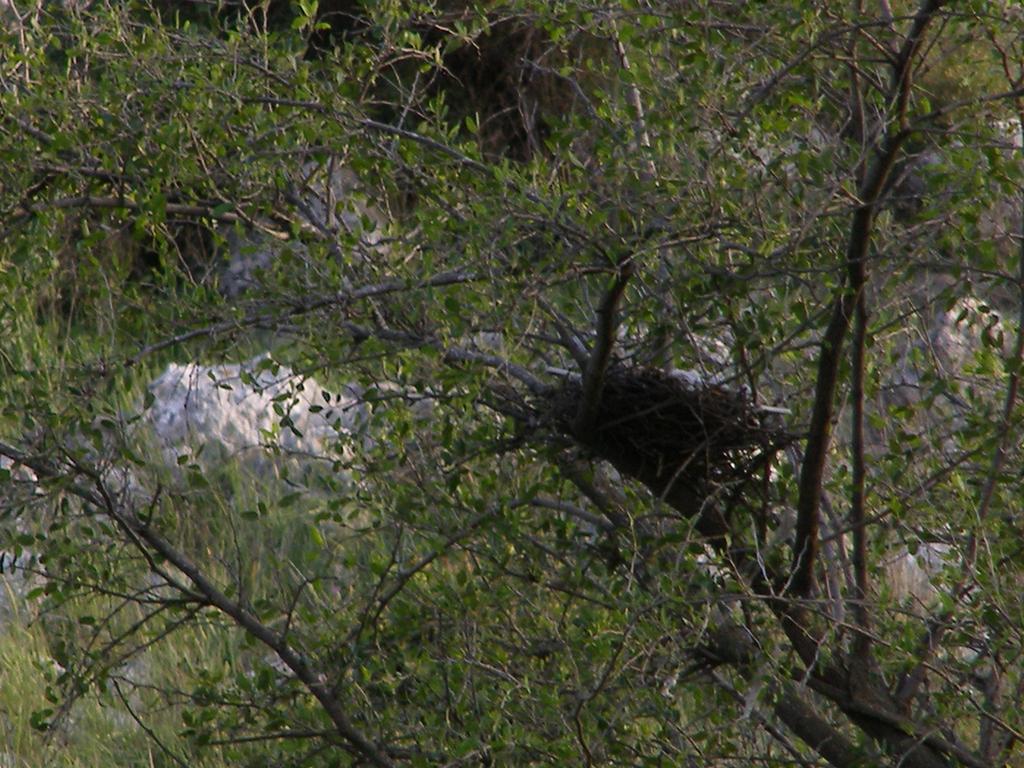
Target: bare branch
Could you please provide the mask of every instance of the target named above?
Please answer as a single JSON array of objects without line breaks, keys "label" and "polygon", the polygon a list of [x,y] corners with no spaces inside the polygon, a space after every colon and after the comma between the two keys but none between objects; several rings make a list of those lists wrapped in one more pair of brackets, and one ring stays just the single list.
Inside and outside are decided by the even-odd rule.
[{"label": "bare branch", "polygon": [[853,768],[864,764],[863,759],[855,745],[840,731],[834,727],[815,710],[791,685],[787,685],[777,699],[774,706],[774,713],[788,728],[817,753],[837,768]]},{"label": "bare branch", "polygon": [[[58,199],[36,204],[25,203],[13,212],[16,217],[37,213],[50,209],[84,208],[105,209],[120,209],[134,211],[142,210],[142,206],[128,199],[119,197],[83,195],[76,197]],[[227,222],[235,222],[243,220],[237,214],[230,212],[218,213],[208,206],[167,203],[164,210],[169,214],[207,218]]]},{"label": "bare branch", "polygon": [[539,508],[560,512],[575,518],[596,529],[606,533],[614,531],[617,527],[606,519],[599,516],[568,502],[540,497],[530,499],[530,505]]},{"label": "bare branch", "polygon": [[[792,683],[783,683],[776,697],[773,709],[775,715],[793,733],[836,768],[854,768],[863,764],[863,756],[854,744],[840,731],[825,719],[798,691]],[[749,632],[739,625],[726,622],[709,633],[710,649],[716,660],[732,665],[748,675],[755,658],[755,645]],[[713,674],[712,679],[721,686],[723,681]],[[770,730],[771,724],[764,718],[762,723]],[[725,689],[738,696],[730,687]]]},{"label": "bare branch", "polygon": [[540,296],[538,302],[543,309],[551,315],[560,340],[583,372],[586,368],[589,355],[585,345],[571,325],[569,321],[562,313]]},{"label": "bare branch", "polygon": [[[854,650],[857,664],[864,670],[867,666],[870,641],[870,624],[867,603],[868,593],[865,493],[864,387],[867,321],[866,298],[864,288],[866,279],[864,263],[860,261],[849,266],[849,277],[852,290],[856,291],[852,360],[851,459],[852,467],[850,520],[853,531],[854,607],[855,620],[861,630],[856,637]],[[857,63],[858,59],[857,41],[855,36],[850,45],[851,94],[854,104],[854,119],[857,123],[858,135],[864,140],[867,136],[863,99]]]},{"label": "bare branch", "polygon": [[896,59],[892,82],[895,113],[884,138],[874,153],[875,157],[858,190],[859,205],[854,214],[847,245],[846,260],[849,281],[839,289],[833,303],[832,314],[821,343],[814,402],[805,454],[800,473],[796,534],[792,567],[792,593],[807,597],[814,589],[814,569],[818,548],[820,500],[829,443],[842,347],[863,287],[865,267],[872,238],[874,219],[887,180],[910,133],[906,128],[906,113],[912,85],[911,75],[915,54],[919,49],[929,24],[944,4],[943,0],[925,0],[916,13],[911,30]]},{"label": "bare branch", "polygon": [[629,528],[630,518],[624,507],[625,500],[617,489],[599,487],[599,483],[589,476],[583,461],[568,457],[559,462],[559,466],[563,473],[605,516],[610,523],[610,530]]},{"label": "bare branch", "polygon": [[634,262],[627,258],[620,263],[618,272],[597,310],[596,327],[596,338],[583,377],[582,393],[578,410],[573,425],[573,432],[579,438],[585,440],[594,430],[603,389],[605,373],[609,364],[614,343],[617,320],[616,316],[617,308],[629,280],[634,273]]},{"label": "bare branch", "polygon": [[[644,107],[639,88],[635,82],[631,82],[627,87],[627,99],[634,112],[635,118],[634,126],[635,144],[634,149],[643,152],[646,156],[644,163],[644,175],[647,181],[653,180],[657,172],[656,166],[650,156],[651,139],[647,126]],[[612,39],[615,52],[622,70],[629,71],[631,67],[627,52],[622,42],[615,21],[611,20]]]},{"label": "bare branch", "polygon": [[126,367],[131,367],[152,354],[198,338],[211,338],[249,328],[258,327],[311,313],[330,306],[345,306],[355,301],[423,288],[448,286],[473,282],[481,279],[474,274],[457,271],[441,273],[421,281],[391,280],[354,289],[340,291],[326,296],[312,297],[275,312],[254,313],[242,318],[215,323],[185,332],[144,347],[121,362]]}]

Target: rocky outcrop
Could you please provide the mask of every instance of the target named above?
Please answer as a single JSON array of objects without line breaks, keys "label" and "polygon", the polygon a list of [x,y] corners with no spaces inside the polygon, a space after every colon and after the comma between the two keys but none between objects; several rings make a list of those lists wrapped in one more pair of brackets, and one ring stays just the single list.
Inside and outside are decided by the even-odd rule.
[{"label": "rocky outcrop", "polygon": [[172,364],[150,384],[145,422],[169,466],[175,466],[183,452],[197,453],[201,462],[232,460],[261,473],[281,460],[309,462],[340,457],[366,423],[366,411],[359,388],[348,386],[337,392],[328,392],[314,378],[297,375],[290,368],[274,363],[270,356],[261,356],[243,363],[207,366],[198,363]]}]

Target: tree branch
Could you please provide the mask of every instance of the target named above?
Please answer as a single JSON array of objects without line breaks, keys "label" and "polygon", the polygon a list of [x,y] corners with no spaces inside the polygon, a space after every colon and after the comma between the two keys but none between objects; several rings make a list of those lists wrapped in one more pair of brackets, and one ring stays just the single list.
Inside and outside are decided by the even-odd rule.
[{"label": "tree branch", "polygon": [[855,768],[864,764],[863,757],[855,745],[825,719],[790,685],[785,685],[774,705],[774,713],[786,726],[812,749],[836,768]]},{"label": "tree branch", "polygon": [[[392,763],[376,746],[357,729],[327,685],[325,677],[316,670],[277,633],[223,592],[187,557],[129,510],[121,508],[106,491],[102,478],[96,473],[78,466],[70,468],[74,474],[83,474],[96,488],[96,492],[74,485],[68,486],[67,490],[110,517],[133,537],[144,543],[187,577],[206,602],[232,619],[236,625],[273,651],[317,700],[334,725],[337,732],[353,750],[380,768],[392,768]],[[32,459],[8,445],[0,443],[0,453],[29,467],[41,477],[56,479],[65,474],[46,461]]]},{"label": "tree branch", "polygon": [[[840,731],[819,714],[817,710],[802,697],[792,683],[784,682],[777,694],[773,706],[774,713],[783,724],[818,754],[836,768],[856,768],[864,764],[862,751]],[[750,633],[738,624],[728,622],[715,628],[709,633],[710,651],[716,660],[733,666],[746,676],[755,660],[757,646]]]},{"label": "tree branch", "polygon": [[343,306],[355,301],[424,288],[441,287],[474,282],[482,278],[470,273],[456,271],[440,273],[421,281],[392,280],[341,291],[325,296],[314,297],[291,305],[281,311],[253,313],[241,318],[211,324],[191,330],[143,347],[121,362],[126,367],[131,367],[149,355],[194,339],[216,337],[222,334],[282,321],[289,318],[299,317],[330,306]]},{"label": "tree branch", "polygon": [[[855,298],[854,336],[852,345],[851,440],[852,479],[850,520],[853,533],[854,604],[853,608],[856,626],[862,631],[857,633],[854,645],[854,656],[859,668],[866,671],[870,652],[870,619],[867,603],[869,592],[867,569],[866,517],[865,500],[864,385],[867,320],[866,298],[864,288],[866,279],[864,262],[849,265],[848,275]],[[857,134],[863,140],[867,135],[863,98],[859,73],[858,36],[853,35],[850,44],[850,61],[851,95],[854,106],[853,118],[857,126]],[[863,12],[862,3],[858,2],[859,11]]]},{"label": "tree branch", "polygon": [[617,324],[616,311],[629,279],[634,275],[634,262],[629,258],[625,258],[619,265],[617,274],[597,310],[596,327],[596,339],[583,375],[582,393],[578,410],[573,425],[573,432],[578,438],[586,442],[595,426],[604,384],[604,377],[609,363],[614,342]]},{"label": "tree branch", "polygon": [[[639,88],[634,81],[630,81],[627,87],[627,99],[635,114],[634,131],[634,142],[633,151],[644,154],[643,167],[644,180],[649,182],[653,180],[658,172],[650,154],[651,142],[646,120],[644,107]],[[631,67],[627,52],[621,40],[616,23],[613,18],[610,22],[613,46],[621,68],[625,71],[630,71]]]},{"label": "tree branch", "polygon": [[895,113],[885,137],[874,153],[874,160],[858,190],[859,205],[854,214],[846,250],[847,279],[837,292],[830,320],[822,340],[813,407],[804,458],[800,472],[796,533],[790,581],[792,594],[807,597],[814,589],[814,569],[818,548],[820,499],[830,437],[842,346],[863,287],[863,278],[873,231],[874,218],[887,180],[910,133],[906,128],[906,113],[912,85],[911,75],[915,55],[919,49],[928,26],[943,4],[943,0],[924,0],[916,14],[910,31],[895,61],[892,83]]}]

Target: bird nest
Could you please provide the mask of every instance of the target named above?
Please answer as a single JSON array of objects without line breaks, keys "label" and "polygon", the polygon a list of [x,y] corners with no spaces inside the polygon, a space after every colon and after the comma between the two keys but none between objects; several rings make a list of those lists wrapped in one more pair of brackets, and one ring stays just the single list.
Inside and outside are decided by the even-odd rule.
[{"label": "bird nest", "polygon": [[608,460],[623,473],[642,481],[658,494],[668,495],[672,490],[683,490],[698,504],[717,489],[751,479],[778,449],[792,440],[782,427],[777,414],[756,404],[747,392],[709,383],[696,384],[656,369],[618,366],[610,368],[606,375],[593,427],[586,435],[572,434],[582,395],[581,381],[568,379],[555,396],[553,406],[557,422],[598,457]]}]

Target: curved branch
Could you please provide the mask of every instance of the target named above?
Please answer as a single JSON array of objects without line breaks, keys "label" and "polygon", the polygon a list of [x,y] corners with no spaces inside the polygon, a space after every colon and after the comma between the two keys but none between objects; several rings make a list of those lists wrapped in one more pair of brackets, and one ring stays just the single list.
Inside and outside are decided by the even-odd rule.
[{"label": "curved branch", "polygon": [[[144,544],[183,573],[206,602],[226,615],[251,636],[272,650],[316,699],[334,725],[337,732],[350,748],[380,768],[392,768],[393,764],[374,744],[355,727],[326,683],[326,679],[289,645],[282,635],[269,628],[255,616],[221,590],[186,556],[130,511],[115,503],[98,474],[80,465],[70,468],[74,474],[83,475],[96,487],[95,491],[75,485],[68,486],[67,490],[109,516],[133,539]],[[65,474],[48,462],[34,459],[1,442],[0,453],[30,468],[41,477],[57,478]]]},{"label": "curved branch", "polygon": [[308,665],[305,659],[292,649],[282,637],[216,587],[197,566],[149,527],[121,510],[107,509],[107,512],[185,574],[197,589],[212,605],[235,621],[237,625],[273,651],[318,701],[342,737],[360,754],[381,768],[390,768],[392,764],[377,747],[364,736],[350,720],[320,675]]}]

